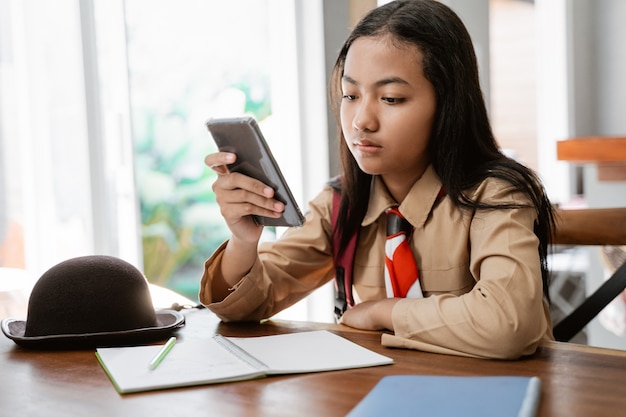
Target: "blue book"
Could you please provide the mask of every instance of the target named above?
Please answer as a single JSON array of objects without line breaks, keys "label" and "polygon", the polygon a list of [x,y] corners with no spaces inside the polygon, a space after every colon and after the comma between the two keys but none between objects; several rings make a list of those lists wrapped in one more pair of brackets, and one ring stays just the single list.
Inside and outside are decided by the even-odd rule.
[{"label": "blue book", "polygon": [[377,384],[350,412],[346,417],[383,417],[390,416],[399,417],[410,416],[451,417],[457,416],[470,417],[531,417],[536,416],[540,397],[541,383],[538,377],[512,376],[444,376],[422,375],[395,375],[382,378]]}]

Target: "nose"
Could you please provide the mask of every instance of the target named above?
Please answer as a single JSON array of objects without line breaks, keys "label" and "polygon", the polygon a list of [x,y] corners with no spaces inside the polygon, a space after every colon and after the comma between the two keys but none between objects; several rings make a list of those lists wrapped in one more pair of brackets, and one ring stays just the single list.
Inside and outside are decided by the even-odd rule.
[{"label": "nose", "polygon": [[375,113],[374,106],[370,103],[363,101],[358,107],[354,115],[352,124],[354,129],[358,131],[376,131],[378,128],[378,121]]}]

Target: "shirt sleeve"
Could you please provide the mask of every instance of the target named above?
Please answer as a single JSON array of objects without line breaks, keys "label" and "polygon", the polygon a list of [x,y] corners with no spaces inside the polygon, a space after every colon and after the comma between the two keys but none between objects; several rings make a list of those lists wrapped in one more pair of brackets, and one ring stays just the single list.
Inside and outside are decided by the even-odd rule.
[{"label": "shirt sleeve", "polygon": [[[532,208],[480,210],[470,216],[470,272],[477,282],[473,289],[462,295],[440,294],[421,299],[403,299],[398,302],[392,312],[394,335],[384,334],[381,342],[387,346],[409,348],[442,353],[479,357],[511,359],[534,353],[542,338],[551,336],[551,325],[549,313],[543,294],[541,271],[538,248],[539,242],[533,230],[537,212]],[[487,194],[491,202],[529,202],[526,197],[501,184],[488,181],[477,190],[475,197],[482,198]]]},{"label": "shirt sleeve", "polygon": [[211,292],[211,281],[220,274],[224,244],[206,261],[204,273],[200,285],[200,301],[225,321],[256,321],[267,318],[299,301],[334,277],[331,242],[331,219],[332,189],[326,188],[310,202],[304,225],[298,228],[288,228],[278,241],[262,243],[259,247],[258,256],[249,273],[232,288],[232,292],[222,301],[214,302]]}]

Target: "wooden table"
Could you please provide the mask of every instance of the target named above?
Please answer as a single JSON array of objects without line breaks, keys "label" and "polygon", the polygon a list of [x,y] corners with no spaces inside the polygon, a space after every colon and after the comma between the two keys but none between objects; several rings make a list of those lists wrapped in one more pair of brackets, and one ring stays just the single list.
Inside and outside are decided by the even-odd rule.
[{"label": "wooden table", "polygon": [[249,336],[277,334],[316,329],[328,329],[370,349],[391,357],[396,361],[393,365],[342,371],[270,377],[265,379],[125,395],[118,394],[97,361],[93,351],[33,351],[20,348],[4,335],[0,336],[0,415],[5,416],[163,416],[309,416],[320,417],[343,416],[355,406],[383,376],[395,374],[480,375],[537,375],[543,381],[539,416],[617,416],[626,414],[626,352],[562,343],[546,343],[531,357],[515,361],[484,360],[381,347],[379,333],[358,331],[340,325],[297,322],[266,322],[262,324],[223,324],[207,310],[192,310],[187,313],[187,324],[179,334],[181,343],[188,339],[208,337],[216,332],[229,336]]}]

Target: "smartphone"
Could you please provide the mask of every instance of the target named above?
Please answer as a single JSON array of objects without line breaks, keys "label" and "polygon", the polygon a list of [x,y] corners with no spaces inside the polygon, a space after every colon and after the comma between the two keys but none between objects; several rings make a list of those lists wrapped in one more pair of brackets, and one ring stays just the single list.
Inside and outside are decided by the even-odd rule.
[{"label": "smartphone", "polygon": [[206,123],[207,127],[217,146],[220,151],[235,153],[238,159],[232,164],[228,165],[228,169],[232,172],[238,172],[254,178],[273,188],[275,192],[274,198],[285,205],[285,210],[280,218],[273,218],[255,215],[254,218],[257,223],[266,226],[286,226],[290,227],[303,225],[305,220],[271,152],[255,119],[249,116],[244,117],[222,118],[209,119]]}]

